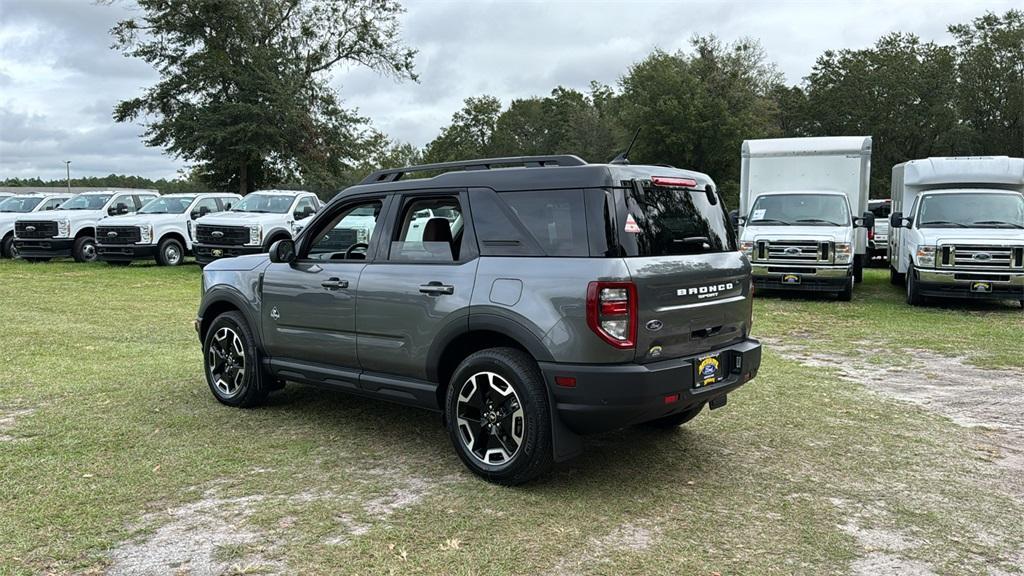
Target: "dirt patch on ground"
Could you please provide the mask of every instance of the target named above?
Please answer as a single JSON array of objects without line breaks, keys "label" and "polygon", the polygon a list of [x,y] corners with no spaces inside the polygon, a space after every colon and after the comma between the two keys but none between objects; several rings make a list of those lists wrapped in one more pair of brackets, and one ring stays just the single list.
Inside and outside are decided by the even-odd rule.
[{"label": "dirt patch on ground", "polygon": [[9,434],[14,428],[19,418],[23,418],[28,416],[36,411],[32,409],[6,409],[0,408],[0,442],[10,442],[18,440],[19,437]]},{"label": "dirt patch on ground", "polygon": [[[108,573],[114,576],[181,574],[196,576],[242,573],[276,574],[287,573],[286,567],[275,558],[277,550],[290,541],[290,533],[297,522],[296,516],[284,516],[272,529],[259,528],[247,520],[264,508],[283,504],[297,506],[324,501],[356,503],[360,513],[338,515],[339,532],[325,540],[327,544],[343,545],[381,525],[398,512],[416,505],[440,486],[455,479],[451,477],[430,480],[398,471],[373,469],[356,479],[352,491],[306,491],[290,495],[256,495],[229,497],[222,495],[232,483],[227,479],[211,482],[199,501],[143,516],[133,528],[139,532],[138,536],[122,544],[110,554],[111,566]],[[365,490],[366,485],[372,485],[373,489]]]},{"label": "dirt patch on ground", "polygon": [[912,359],[909,365],[875,364],[866,360],[873,350],[885,349],[881,345],[865,348],[860,356],[840,356],[780,342],[771,342],[771,350],[786,358],[811,367],[833,369],[845,380],[863,385],[876,392],[925,407],[949,418],[960,426],[980,428],[984,442],[980,449],[997,464],[1006,469],[1007,487],[1015,495],[1024,497],[1024,374],[1015,370],[986,369],[971,365],[966,357],[943,356],[927,350],[904,350],[904,357]]},{"label": "dirt patch on ground", "polygon": [[645,550],[651,547],[661,534],[655,522],[645,521],[621,524],[604,536],[591,538],[583,549],[561,560],[552,568],[542,574],[546,576],[569,576],[591,571],[592,566],[608,563],[613,554],[625,552],[637,552]]},{"label": "dirt patch on ground", "polygon": [[839,525],[840,530],[853,537],[864,552],[863,556],[854,561],[851,566],[851,573],[855,576],[901,575],[910,576],[934,576],[935,574],[928,564],[905,557],[906,555],[923,544],[920,540],[896,528],[887,525],[888,514],[882,509],[875,507],[858,507],[854,503],[840,499],[832,499],[832,504],[846,515],[845,522]]}]

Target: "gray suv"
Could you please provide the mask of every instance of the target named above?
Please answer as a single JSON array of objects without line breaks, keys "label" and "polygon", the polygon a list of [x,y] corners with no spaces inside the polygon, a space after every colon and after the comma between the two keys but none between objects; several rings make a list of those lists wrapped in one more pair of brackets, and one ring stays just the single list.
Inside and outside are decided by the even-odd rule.
[{"label": "gray suv", "polygon": [[[668,167],[586,163],[574,155],[476,160],[378,171],[342,192],[318,212],[296,239],[277,240],[268,253],[218,260],[204,268],[202,300],[196,322],[210,391],[225,405],[244,407],[257,405],[288,380],[441,411],[457,454],[472,472],[501,485],[522,483],[581,452],[581,436],[643,423],[673,428],[697,416],[704,406],[722,407],[728,394],[755,376],[760,364],[761,344],[750,336],[752,303],[750,263],[739,250],[721,199],[708,175]],[[430,177],[404,178],[426,172]]]}]

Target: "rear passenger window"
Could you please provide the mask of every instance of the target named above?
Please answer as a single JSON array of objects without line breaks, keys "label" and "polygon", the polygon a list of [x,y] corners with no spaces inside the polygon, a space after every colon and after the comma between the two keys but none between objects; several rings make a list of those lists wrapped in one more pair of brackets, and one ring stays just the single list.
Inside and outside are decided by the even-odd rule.
[{"label": "rear passenger window", "polygon": [[454,262],[459,260],[464,224],[461,205],[456,197],[416,198],[406,204],[396,237],[392,243],[389,260],[396,261]]},{"label": "rear passenger window", "polygon": [[504,192],[499,194],[518,220],[548,256],[560,256],[565,257],[588,256],[590,251],[588,240],[584,193],[582,189],[571,190],[512,192]]}]

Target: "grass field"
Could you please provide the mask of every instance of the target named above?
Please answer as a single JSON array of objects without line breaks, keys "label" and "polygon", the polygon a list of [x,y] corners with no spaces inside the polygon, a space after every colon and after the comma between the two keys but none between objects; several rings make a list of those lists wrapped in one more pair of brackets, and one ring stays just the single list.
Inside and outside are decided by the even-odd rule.
[{"label": "grass field", "polygon": [[[462,469],[435,414],[292,385],[263,409],[243,411],[220,406],[206,389],[192,319],[196,310],[200,277],[198,267],[161,268],[0,261],[0,574],[40,573],[185,574],[225,573],[438,574],[1024,574],[1024,500],[1003,452],[991,443],[995,429],[960,426],[939,412],[878,392],[890,370],[908,369],[924,353],[956,358],[976,373],[999,368],[1024,375],[1024,312],[1007,304],[909,309],[881,271],[871,270],[852,303],[767,297],[756,302],[755,333],[768,341],[760,377],[730,397],[728,405],[670,433],[631,429],[589,439],[585,455],[538,482],[514,489],[486,485]],[[880,368],[880,383],[863,387],[825,362],[803,362],[779,350],[826,351]]]}]

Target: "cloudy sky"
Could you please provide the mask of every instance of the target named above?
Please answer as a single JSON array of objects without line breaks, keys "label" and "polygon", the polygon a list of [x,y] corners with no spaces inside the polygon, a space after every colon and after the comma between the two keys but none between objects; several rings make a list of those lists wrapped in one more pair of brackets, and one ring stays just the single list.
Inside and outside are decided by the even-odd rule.
[{"label": "cloudy sky", "polygon": [[[420,83],[399,83],[360,69],[338,69],[334,82],[345,100],[394,138],[422,145],[431,140],[467,96],[488,93],[507,102],[513,98],[546,94],[557,85],[586,89],[592,79],[613,85],[629,66],[657,47],[670,51],[687,47],[691,34],[714,34],[728,41],[744,36],[758,38],[791,83],[799,83],[822,50],[866,47],[888,31],[910,31],[927,40],[948,41],[947,24],[967,21],[987,10],[1001,12],[1019,5],[1019,1],[986,0],[877,2],[853,0],[772,2],[764,0],[700,2],[609,1],[517,2],[407,0],[402,29],[408,44],[420,51],[416,62]],[[113,123],[110,112],[117,101],[134,96],[157,79],[153,69],[110,50],[109,28],[130,12],[127,5],[97,6],[93,0],[0,0],[0,177],[63,177],[65,160],[71,160],[73,176],[98,176],[113,173],[136,174],[154,178],[173,177],[185,163],[142,145],[139,126]]]}]

